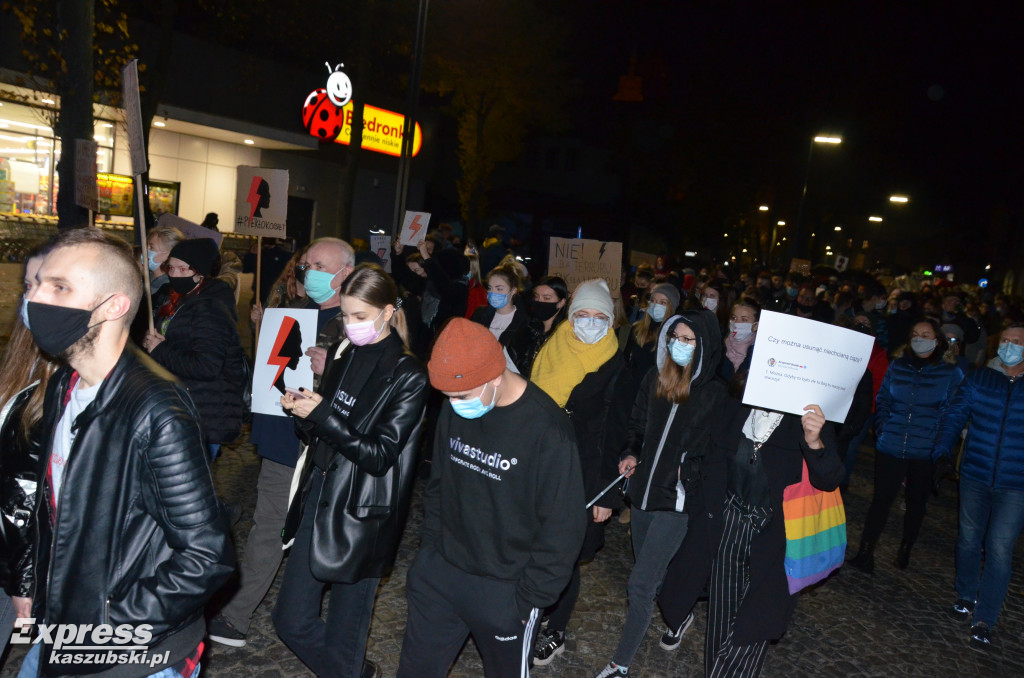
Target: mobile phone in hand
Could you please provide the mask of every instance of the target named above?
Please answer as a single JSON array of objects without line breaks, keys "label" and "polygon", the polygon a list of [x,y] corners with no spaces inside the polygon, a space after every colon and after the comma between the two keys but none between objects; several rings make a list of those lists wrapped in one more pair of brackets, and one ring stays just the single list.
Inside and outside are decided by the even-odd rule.
[{"label": "mobile phone in hand", "polygon": [[285,392],[297,399],[306,399],[310,396],[298,390],[289,387],[285,387]]}]

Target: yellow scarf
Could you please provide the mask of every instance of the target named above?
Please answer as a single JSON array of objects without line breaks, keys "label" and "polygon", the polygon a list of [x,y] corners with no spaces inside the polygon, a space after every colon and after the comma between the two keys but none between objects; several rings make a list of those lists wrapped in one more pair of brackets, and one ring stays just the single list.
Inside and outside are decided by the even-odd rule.
[{"label": "yellow scarf", "polygon": [[585,344],[575,336],[571,321],[567,320],[559,325],[549,339],[544,343],[535,360],[532,370],[532,381],[553,399],[561,407],[565,406],[573,390],[584,378],[587,374],[594,372],[614,356],[618,349],[618,343],[615,332],[610,331],[599,341],[594,344]]}]

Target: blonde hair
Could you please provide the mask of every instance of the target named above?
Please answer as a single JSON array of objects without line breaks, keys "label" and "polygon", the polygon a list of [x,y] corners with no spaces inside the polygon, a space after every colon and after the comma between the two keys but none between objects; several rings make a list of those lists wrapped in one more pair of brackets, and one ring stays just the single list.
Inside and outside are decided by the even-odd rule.
[{"label": "blonde hair", "polygon": [[[645,310],[643,318],[637,321],[633,325],[633,333],[638,345],[642,347],[646,345],[652,341],[656,341],[660,327],[652,327],[653,323],[651,316]],[[675,308],[670,299],[666,304],[666,308],[665,319],[670,317],[675,313]]]},{"label": "blonde hair", "polygon": [[656,397],[666,399],[674,403],[680,404],[686,401],[690,395],[691,379],[693,364],[692,360],[685,366],[680,366],[672,360],[670,356],[666,356],[665,364],[658,373]]},{"label": "blonde hair", "polygon": [[405,346],[409,347],[409,337],[408,326],[398,295],[397,287],[390,275],[379,266],[371,263],[364,263],[356,267],[343,283],[339,291],[341,296],[349,296],[357,299],[376,308],[382,309],[389,305],[394,307],[395,311],[390,320],[389,324],[399,336]]}]

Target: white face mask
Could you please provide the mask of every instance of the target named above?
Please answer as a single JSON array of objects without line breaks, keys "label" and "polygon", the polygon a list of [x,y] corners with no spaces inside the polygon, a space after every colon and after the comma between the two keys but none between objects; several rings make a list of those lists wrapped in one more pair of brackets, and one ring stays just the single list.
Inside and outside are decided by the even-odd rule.
[{"label": "white face mask", "polygon": [[605,337],[608,331],[609,325],[609,321],[601,318],[588,318],[583,317],[573,319],[573,331],[577,338],[582,342],[588,344],[595,344]]},{"label": "white face mask", "polygon": [[705,298],[703,301],[704,308],[708,310],[713,312],[717,310],[718,304],[718,298]]},{"label": "white face mask", "polygon": [[753,334],[753,323],[742,323],[731,321],[729,323],[730,335],[732,339],[742,342],[748,340]]}]

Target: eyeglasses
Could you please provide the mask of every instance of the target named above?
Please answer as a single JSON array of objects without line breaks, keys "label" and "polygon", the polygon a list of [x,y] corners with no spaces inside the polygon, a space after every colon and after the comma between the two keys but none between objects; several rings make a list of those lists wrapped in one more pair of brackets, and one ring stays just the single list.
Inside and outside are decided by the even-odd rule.
[{"label": "eyeglasses", "polygon": [[684,337],[676,335],[673,335],[673,339],[677,341],[689,343],[695,345],[696,341],[696,337]]}]

